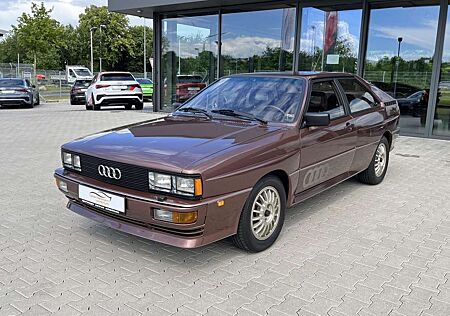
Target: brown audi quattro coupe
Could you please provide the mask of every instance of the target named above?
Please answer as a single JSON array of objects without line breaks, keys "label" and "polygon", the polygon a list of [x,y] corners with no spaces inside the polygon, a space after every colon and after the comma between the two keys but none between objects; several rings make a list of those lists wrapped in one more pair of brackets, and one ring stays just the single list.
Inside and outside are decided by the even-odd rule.
[{"label": "brown audi quattro coupe", "polygon": [[281,231],[285,217],[285,210],[355,175],[363,183],[375,185],[384,179],[388,166],[390,152],[398,135],[399,113],[397,102],[388,95],[357,76],[341,73],[265,73],[238,75],[222,78],[186,102],[169,116],[103,132],[73,141],[62,146],[62,168],[55,170],[57,186],[69,199],[67,207],[72,211],[118,230],[163,243],[186,248],[198,247],[231,236],[237,246],[252,252],[264,251],[274,243]]}]

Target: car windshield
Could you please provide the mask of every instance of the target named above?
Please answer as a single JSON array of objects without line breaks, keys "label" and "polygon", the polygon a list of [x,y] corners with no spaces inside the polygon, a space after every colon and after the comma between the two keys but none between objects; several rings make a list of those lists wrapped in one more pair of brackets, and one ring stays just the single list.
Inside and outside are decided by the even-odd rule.
[{"label": "car windshield", "polygon": [[89,80],[83,80],[81,81],[76,81],[74,85],[76,87],[88,87],[91,81]]},{"label": "car windshield", "polygon": [[256,76],[237,76],[222,79],[207,88],[191,100],[184,104],[179,110],[192,108],[207,111],[211,113],[219,113],[224,111],[249,114],[255,118],[269,122],[292,123],[295,119],[299,110],[305,91],[305,79],[301,78],[264,77]]},{"label": "car windshield", "polygon": [[177,78],[177,82],[180,83],[202,83],[203,79],[201,76],[178,76]]},{"label": "car windshield", "polygon": [[9,80],[11,79],[1,80],[0,78],[0,87],[8,87],[23,86],[25,85],[23,80],[19,79],[15,79]]},{"label": "car windshield", "polygon": [[151,80],[147,79],[137,79],[138,83],[143,84],[152,84],[153,82]]},{"label": "car windshield", "polygon": [[74,73],[75,71],[76,75],[81,76],[92,76],[92,74],[86,69],[74,69]]},{"label": "car windshield", "polygon": [[133,81],[135,80],[133,76],[131,74],[121,73],[118,73],[114,74],[106,74],[102,75],[100,80],[103,81]]}]

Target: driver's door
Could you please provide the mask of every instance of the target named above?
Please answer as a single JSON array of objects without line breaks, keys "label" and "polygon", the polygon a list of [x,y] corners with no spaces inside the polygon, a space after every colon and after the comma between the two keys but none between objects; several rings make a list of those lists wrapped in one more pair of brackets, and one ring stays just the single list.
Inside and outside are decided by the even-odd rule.
[{"label": "driver's door", "polygon": [[331,122],[329,126],[316,127],[302,127],[300,131],[301,145],[300,165],[299,182],[297,188],[297,193],[312,189],[334,178],[346,175],[350,169],[355,152],[357,134],[353,124],[352,119],[334,80],[321,80],[319,81],[313,81],[311,86],[308,104],[304,111],[312,113],[326,113],[330,114]]}]

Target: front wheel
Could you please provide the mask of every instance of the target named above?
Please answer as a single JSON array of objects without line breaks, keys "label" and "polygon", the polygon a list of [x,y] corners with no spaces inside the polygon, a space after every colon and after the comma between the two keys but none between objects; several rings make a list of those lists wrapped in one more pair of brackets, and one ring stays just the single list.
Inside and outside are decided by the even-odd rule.
[{"label": "front wheel", "polygon": [[144,107],[144,103],[142,102],[137,103],[135,105],[135,109],[138,110],[142,110]]},{"label": "front wheel", "polygon": [[273,176],[269,176],[262,179],[255,185],[246,202],[242,211],[238,227],[237,234],[233,237],[233,241],[236,246],[242,249],[252,252],[260,252],[265,250],[271,246],[277,239],[281,231],[284,222],[286,202],[286,193],[284,187],[279,178]]},{"label": "front wheel", "polygon": [[389,162],[389,158],[390,148],[388,140],[384,136],[378,145],[369,167],[358,175],[358,180],[363,183],[372,185],[376,185],[380,183],[384,180],[388,168]]}]

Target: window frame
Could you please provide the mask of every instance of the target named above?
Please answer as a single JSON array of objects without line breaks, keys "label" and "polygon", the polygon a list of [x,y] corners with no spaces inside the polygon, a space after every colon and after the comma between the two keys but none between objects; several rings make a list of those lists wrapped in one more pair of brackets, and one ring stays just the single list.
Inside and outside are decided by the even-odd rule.
[{"label": "window frame", "polygon": [[[307,93],[307,97],[304,109],[302,115],[302,122],[304,121],[304,117],[308,112],[308,111],[310,104],[312,89],[314,84],[322,82],[331,82],[335,91],[338,100],[343,107],[344,109],[344,115],[335,118],[331,118],[331,115],[330,118],[330,122],[333,122],[349,116],[351,115],[348,107],[347,104],[343,98],[342,93],[341,87],[338,84],[335,77],[330,77],[328,78],[324,78],[310,79],[309,81],[309,85]],[[316,112],[311,112],[314,113]]]},{"label": "window frame", "polygon": [[[380,109],[381,103],[380,99],[376,96],[370,88],[356,76],[347,77],[339,77],[335,78],[336,82],[336,83],[339,87],[341,91],[342,97],[345,103],[348,110],[349,115],[353,116],[355,115],[359,115],[362,113],[368,113]],[[350,106],[350,103],[347,98],[344,87],[341,85],[340,80],[353,80],[355,81],[371,95],[375,102],[374,105],[369,108],[353,112]]]}]

